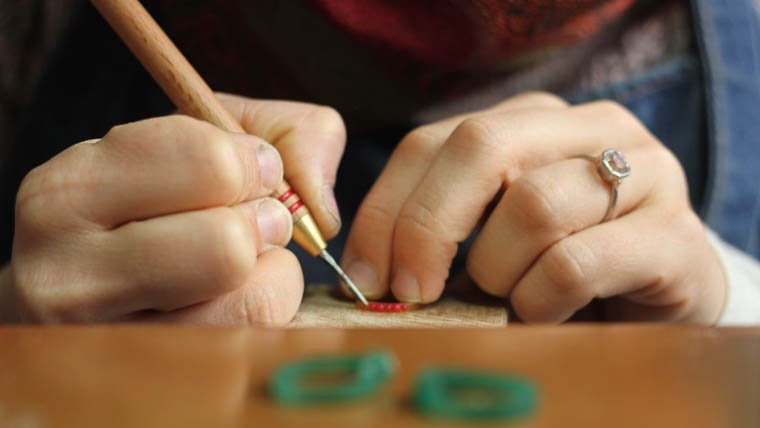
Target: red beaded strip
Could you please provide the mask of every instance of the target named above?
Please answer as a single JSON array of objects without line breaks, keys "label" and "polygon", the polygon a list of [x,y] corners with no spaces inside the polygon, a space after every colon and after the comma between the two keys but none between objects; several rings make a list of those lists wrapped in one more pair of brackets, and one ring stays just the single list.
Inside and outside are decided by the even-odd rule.
[{"label": "red beaded strip", "polygon": [[296,196],[295,200],[288,208],[291,214],[293,213],[304,205],[303,203],[294,192],[292,188],[290,188],[277,198],[281,203],[285,204],[286,200],[294,195]]},{"label": "red beaded strip", "polygon": [[289,189],[277,198],[281,203],[285,203],[285,202],[288,198],[294,194],[294,192],[292,188],[289,188]]},{"label": "red beaded strip", "polygon": [[287,208],[289,210],[291,214],[293,213],[301,207],[303,206],[303,202],[299,199]]},{"label": "red beaded strip", "polygon": [[368,306],[358,304],[359,308],[366,311],[379,312],[405,312],[409,310],[409,305],[405,303],[395,302],[397,303],[389,302],[369,302]]}]

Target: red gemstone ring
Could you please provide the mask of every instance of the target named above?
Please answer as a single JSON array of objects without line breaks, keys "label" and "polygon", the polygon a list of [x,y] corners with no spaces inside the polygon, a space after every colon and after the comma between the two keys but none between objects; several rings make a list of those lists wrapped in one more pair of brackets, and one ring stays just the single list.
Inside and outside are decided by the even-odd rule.
[{"label": "red gemstone ring", "polygon": [[597,157],[586,155],[576,156],[589,160],[595,164],[597,172],[602,179],[610,184],[611,192],[611,198],[606,212],[601,222],[605,222],[611,219],[613,216],[618,197],[618,188],[623,179],[627,177],[631,174],[631,167],[626,157],[621,151],[614,149],[606,149]]}]

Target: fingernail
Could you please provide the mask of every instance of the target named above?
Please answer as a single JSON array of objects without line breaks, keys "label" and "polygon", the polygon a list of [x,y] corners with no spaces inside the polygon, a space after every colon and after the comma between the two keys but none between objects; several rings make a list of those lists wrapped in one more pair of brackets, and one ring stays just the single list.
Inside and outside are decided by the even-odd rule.
[{"label": "fingernail", "polygon": [[345,270],[346,273],[367,298],[374,298],[381,297],[382,291],[375,270],[367,263],[361,260],[355,260],[348,264]]},{"label": "fingernail", "polygon": [[282,181],[283,173],[283,165],[280,155],[274,147],[268,144],[260,144],[256,150],[257,161],[259,166],[260,176],[263,187],[273,190]]},{"label": "fingernail", "polygon": [[339,210],[334,193],[333,188],[329,184],[325,184],[322,189],[322,197],[324,206],[327,211],[330,215],[333,221],[333,230],[337,230],[341,227],[341,222]]},{"label": "fingernail", "polygon": [[290,239],[292,232],[292,218],[288,210],[280,203],[274,199],[266,198],[256,207],[256,219],[261,238],[264,243],[277,246],[285,246]]},{"label": "fingernail", "polygon": [[409,271],[402,267],[397,269],[393,277],[391,289],[392,288],[394,296],[401,301],[411,303],[421,303],[421,293],[419,284],[414,276]]}]

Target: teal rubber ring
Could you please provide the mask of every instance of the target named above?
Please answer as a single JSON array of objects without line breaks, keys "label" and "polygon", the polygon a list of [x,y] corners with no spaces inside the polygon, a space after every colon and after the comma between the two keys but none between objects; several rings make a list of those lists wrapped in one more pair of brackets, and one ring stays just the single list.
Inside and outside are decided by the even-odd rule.
[{"label": "teal rubber ring", "polygon": [[460,369],[441,368],[437,367],[425,370],[417,377],[414,394],[414,403],[419,411],[428,415],[448,418],[473,420],[514,419],[529,415],[535,410],[537,403],[537,390],[533,383],[517,376],[485,372],[478,372]]},{"label": "teal rubber ring", "polygon": [[277,401],[284,404],[305,404],[352,401],[367,397],[381,388],[396,371],[396,359],[389,351],[377,350],[363,354],[309,358],[295,361],[279,368],[270,379],[269,389],[272,397]]}]

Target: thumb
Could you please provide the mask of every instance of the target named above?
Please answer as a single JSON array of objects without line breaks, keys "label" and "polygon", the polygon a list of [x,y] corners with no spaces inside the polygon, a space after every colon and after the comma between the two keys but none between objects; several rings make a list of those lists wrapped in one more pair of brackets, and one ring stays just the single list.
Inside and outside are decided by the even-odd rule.
[{"label": "thumb", "polygon": [[251,99],[233,95],[216,93],[221,102],[238,120],[246,132],[268,141],[277,148],[283,161],[285,171],[284,176],[311,211],[320,229],[327,239],[334,237],[340,229],[341,221],[333,191],[338,166],[344,150],[346,138],[346,130],[340,114],[335,110],[329,107],[299,102]]}]

